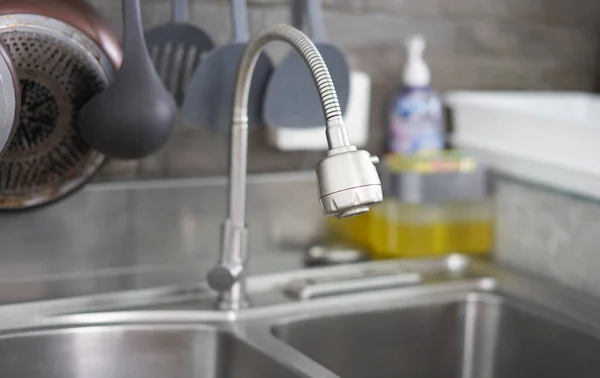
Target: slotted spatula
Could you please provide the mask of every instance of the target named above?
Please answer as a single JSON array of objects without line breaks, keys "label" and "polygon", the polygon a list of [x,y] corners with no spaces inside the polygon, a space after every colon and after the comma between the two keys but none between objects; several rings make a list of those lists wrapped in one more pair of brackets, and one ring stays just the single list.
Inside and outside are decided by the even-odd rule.
[{"label": "slotted spatula", "polygon": [[[231,15],[234,28],[234,41],[209,53],[196,70],[189,85],[182,109],[183,119],[186,124],[193,127],[213,129],[219,131],[228,131],[231,126],[235,83],[238,67],[249,39],[249,33],[247,17],[246,0],[231,0]],[[248,112],[250,126],[262,124],[262,103],[266,86],[273,69],[271,61],[265,54],[261,54],[257,62],[252,79]]]},{"label": "slotted spatula", "polygon": [[201,29],[189,23],[189,13],[188,0],[173,0],[173,19],[171,23],[156,27],[147,32],[145,37],[150,55],[159,74],[165,85],[174,96],[180,107],[184,100],[187,84],[196,70],[203,56],[214,48],[214,43],[208,34]]},{"label": "slotted spatula", "polygon": [[[321,127],[325,125],[325,121],[316,86],[312,77],[302,58],[297,52],[293,51],[277,68],[269,81],[265,97],[264,108],[264,118],[267,125],[271,127],[300,128],[308,128]],[[321,0],[292,0],[292,19],[296,27],[301,27],[303,12],[307,13],[312,39],[328,67],[335,86],[342,111],[345,112],[349,96],[350,82],[350,71],[346,58],[338,48],[326,42],[326,35]]]}]

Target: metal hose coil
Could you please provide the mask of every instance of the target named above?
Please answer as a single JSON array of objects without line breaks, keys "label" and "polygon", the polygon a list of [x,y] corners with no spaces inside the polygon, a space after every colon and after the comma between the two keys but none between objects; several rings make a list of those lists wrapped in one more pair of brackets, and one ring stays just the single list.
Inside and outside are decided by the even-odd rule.
[{"label": "metal hose coil", "polygon": [[343,125],[343,116],[331,75],[317,48],[308,37],[296,29],[288,25],[280,24],[264,31],[248,45],[238,71],[236,85],[233,120],[234,125],[248,125],[247,113],[250,87],[252,77],[247,74],[253,70],[262,49],[268,42],[279,40],[286,42],[292,45],[308,65],[316,84],[323,108],[326,124],[334,123]]}]

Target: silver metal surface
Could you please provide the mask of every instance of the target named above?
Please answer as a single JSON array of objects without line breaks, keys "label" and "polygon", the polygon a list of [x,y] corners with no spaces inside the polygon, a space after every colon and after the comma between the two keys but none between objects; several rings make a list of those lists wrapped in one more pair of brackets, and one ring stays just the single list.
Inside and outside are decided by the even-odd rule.
[{"label": "silver metal surface", "polygon": [[[83,313],[42,318],[31,324],[3,330],[0,334],[0,370],[4,375],[28,378],[99,377],[123,378],[138,377],[243,377],[386,378],[391,377],[454,378],[562,378],[566,377],[595,378],[600,375],[600,303],[580,293],[511,273],[490,265],[459,256],[439,259],[388,261],[301,271],[254,277],[248,282],[250,296],[255,299],[268,292],[275,294],[285,284],[303,277],[313,279],[370,269],[404,269],[422,274],[423,282],[414,286],[331,296],[303,301],[289,301],[282,297],[273,303],[235,312],[194,310],[182,302],[166,310],[164,305],[136,311]],[[194,305],[211,304],[209,296]],[[5,310],[0,307],[3,320],[8,319]]]},{"label": "silver metal surface", "polygon": [[238,338],[215,327],[202,326],[154,325],[138,326],[134,325],[86,327],[38,331],[0,339],[0,366],[5,377],[39,378],[164,378],[168,377],[197,378],[261,378],[265,377],[294,378],[304,376],[287,368],[281,363]]},{"label": "silver metal surface", "polygon": [[445,377],[478,378],[506,377],[529,378],[540,377],[557,378],[566,377],[597,377],[600,372],[600,364],[595,356],[600,350],[600,342],[598,338],[560,318],[495,295],[471,293],[461,298],[427,302],[378,311],[346,313],[305,319],[279,325],[275,330],[278,337],[323,366],[344,378],[370,377],[375,378],[402,377],[417,377],[432,378]]},{"label": "silver metal surface", "polygon": [[308,37],[298,30],[288,25],[276,25],[250,40],[239,65],[235,91],[230,148],[228,212],[223,225],[221,243],[221,253],[216,266],[208,281],[212,288],[219,292],[220,297],[217,307],[228,310],[237,310],[247,305],[245,285],[248,232],[246,222],[246,185],[249,123],[248,110],[252,77],[263,48],[270,42],[277,41],[286,42],[296,49],[308,66],[319,92],[327,127],[327,137],[330,150],[327,158],[318,164],[317,170],[319,198],[327,197],[323,209],[326,214],[344,217],[356,215],[368,211],[368,207],[382,201],[381,186],[373,161],[367,151],[356,151],[355,147],[350,145],[346,129],[343,123],[343,116],[332,80],[326,65],[318,50]]},{"label": "silver metal surface", "polygon": [[358,292],[398,287],[420,283],[422,278],[420,273],[408,271],[403,271],[394,266],[392,269],[370,269],[360,273],[335,275],[325,278],[311,278],[294,281],[285,287],[284,291],[293,298],[304,300],[322,297]]},{"label": "silver metal surface", "polygon": [[[540,282],[506,272],[481,262],[472,262],[462,270],[455,271],[455,277],[474,275],[489,278],[471,281],[471,286],[452,286],[453,278],[395,290],[395,297],[388,291],[319,300],[322,307],[290,310],[287,315],[278,315],[271,319],[271,329],[276,337],[340,377],[349,378],[425,377],[489,378],[504,377],[530,378],[537,377],[559,378],[569,376],[592,378],[600,375],[600,364],[595,356],[600,350],[600,307],[598,302],[546,282]],[[457,268],[464,262],[448,260],[448,266]],[[431,281],[436,274],[432,271],[424,275],[424,281]]]},{"label": "silver metal surface", "polygon": [[[67,199],[30,212],[0,213],[0,304],[46,300],[194,283],[203,281],[218,255],[219,245],[218,234],[226,204],[227,181],[224,177],[136,182],[92,184]],[[303,252],[323,235],[325,221],[315,197],[314,172],[249,175],[247,219],[253,234],[248,242],[253,254],[248,270],[252,274],[299,269],[302,265]]]}]

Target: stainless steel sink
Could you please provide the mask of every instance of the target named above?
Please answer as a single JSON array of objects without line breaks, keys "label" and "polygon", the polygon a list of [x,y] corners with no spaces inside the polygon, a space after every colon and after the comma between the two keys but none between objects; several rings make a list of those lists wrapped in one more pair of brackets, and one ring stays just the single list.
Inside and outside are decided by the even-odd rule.
[{"label": "stainless steel sink", "polygon": [[273,332],[277,337],[342,377],[348,378],[361,377],[377,378],[400,377],[459,377],[464,330],[464,305],[459,302],[446,303],[412,306],[405,308],[391,310],[331,315],[287,322],[274,327]]},{"label": "stainless steel sink", "polygon": [[[600,307],[598,300],[567,289],[509,272],[485,263],[455,256],[447,259],[382,262],[277,274],[250,278],[249,289],[254,307],[240,312],[220,312],[205,309],[213,298],[201,290],[168,298],[157,296],[154,302],[140,306],[140,298],[128,309],[100,309],[98,302],[122,304],[136,296],[131,293],[112,301],[84,301],[23,307],[0,308],[3,330],[0,334],[0,376],[27,378],[151,378],[155,377],[198,378],[310,377],[317,378],[455,378],[589,378],[600,377]],[[26,324],[6,326],[7,322],[34,310],[47,315]],[[69,308],[70,314],[49,313]],[[361,290],[362,282],[370,289]]]},{"label": "stainless steel sink", "polygon": [[63,328],[18,334],[0,338],[0,368],[2,377],[51,378],[210,378],[216,377],[241,378],[257,378],[270,377],[293,378],[302,377],[273,359],[230,334],[213,327],[170,325],[146,325],[140,326],[124,325],[120,326],[96,326]]},{"label": "stainless steel sink", "polygon": [[467,377],[487,378],[496,377],[527,378],[600,377],[600,339],[566,319],[535,309],[524,307],[496,295],[472,293],[460,300],[414,305],[379,311],[354,312],[323,316],[285,322],[274,327],[273,331],[276,336],[325,367],[345,378],[369,377],[374,378],[403,377],[438,378]]}]

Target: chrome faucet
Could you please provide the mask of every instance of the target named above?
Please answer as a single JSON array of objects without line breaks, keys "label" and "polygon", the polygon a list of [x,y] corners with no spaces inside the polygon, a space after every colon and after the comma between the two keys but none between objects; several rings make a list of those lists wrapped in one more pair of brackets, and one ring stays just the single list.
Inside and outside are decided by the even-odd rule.
[{"label": "chrome faucet", "polygon": [[367,212],[370,207],[382,201],[381,183],[374,165],[378,163],[378,159],[350,144],[336,92],[328,69],[317,49],[307,36],[298,30],[288,25],[276,25],[258,35],[249,42],[238,69],[235,92],[230,148],[228,203],[228,215],[222,227],[221,253],[219,262],[208,275],[207,279],[210,286],[219,293],[217,307],[223,310],[237,310],[248,306],[245,281],[246,271],[248,230],[245,222],[248,133],[248,105],[251,80],[256,62],[265,45],[275,40],[289,43],[300,53],[310,70],[318,89],[326,121],[326,134],[329,150],[327,156],[317,164],[317,182],[320,203],[324,213],[341,218],[350,217]]}]

